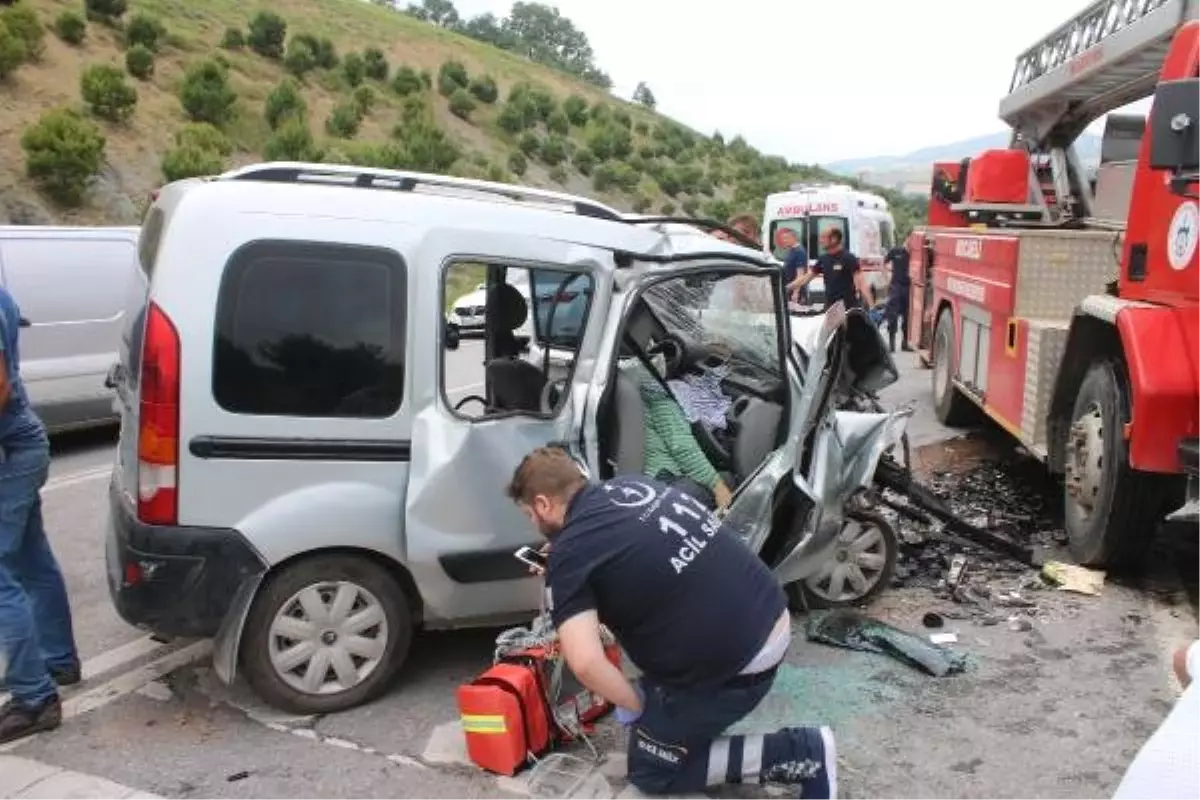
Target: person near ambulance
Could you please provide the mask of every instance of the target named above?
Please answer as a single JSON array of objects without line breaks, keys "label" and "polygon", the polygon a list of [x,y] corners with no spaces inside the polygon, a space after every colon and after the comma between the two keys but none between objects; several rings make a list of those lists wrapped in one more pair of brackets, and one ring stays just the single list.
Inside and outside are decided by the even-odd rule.
[{"label": "person near ambulance", "polygon": [[911,281],[909,269],[910,257],[906,248],[898,245],[888,251],[884,259],[885,267],[890,269],[889,291],[886,308],[886,315],[890,349],[893,354],[896,350],[896,336],[898,324],[900,329],[902,350],[906,352],[913,350],[907,339],[909,312],[909,300]]},{"label": "person near ambulance", "polygon": [[826,310],[840,300],[846,308],[861,308],[870,302],[870,291],[858,259],[843,247],[843,232],[837,228],[831,228],[821,233],[821,244],[824,250],[810,269],[793,280],[786,288],[788,295],[803,288],[817,275],[824,277],[825,291],[825,304]]},{"label": "person near ambulance", "polygon": [[[776,240],[780,248],[786,250],[786,255],[784,259],[784,280],[785,286],[791,287],[798,277],[808,271],[808,255],[806,250],[801,244],[796,232],[790,228],[780,227],[776,235]],[[789,302],[800,303],[802,291],[798,289],[787,293]]]},{"label": "person near ambulance", "polygon": [[[836,751],[829,728],[791,727],[764,735],[723,736],[724,731],[750,713],[766,695],[791,641],[791,622],[782,588],[763,562],[689,493],[643,476],[625,475],[600,483],[589,483],[571,457],[559,447],[542,447],[526,455],[513,474],[507,493],[548,541],[547,594],[549,610],[567,666],[584,686],[617,706],[617,719],[629,726],[628,767],[630,783],[647,794],[693,794],[724,783],[797,783],[804,797],[834,798],[836,791]],[[605,657],[600,625],[607,627],[642,674],[635,685]]]}]

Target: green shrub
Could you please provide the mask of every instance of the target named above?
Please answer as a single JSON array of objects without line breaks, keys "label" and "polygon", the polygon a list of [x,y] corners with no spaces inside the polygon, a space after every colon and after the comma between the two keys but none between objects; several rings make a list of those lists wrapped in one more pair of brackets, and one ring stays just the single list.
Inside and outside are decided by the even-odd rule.
[{"label": "green shrub", "polygon": [[540,144],[538,137],[533,132],[527,132],[522,135],[518,141],[518,148],[527,156],[533,157],[538,151]]},{"label": "green shrub", "polygon": [[493,104],[498,98],[499,92],[498,87],[494,79],[489,75],[484,75],[471,81],[469,88],[470,93],[481,102],[488,104]]},{"label": "green shrub", "polygon": [[246,39],[242,29],[235,27],[229,27],[226,30],[221,41],[220,46],[225,49],[230,50],[237,50],[243,48],[246,43]]},{"label": "green shrub", "polygon": [[503,130],[513,135],[526,129],[529,125],[525,109],[510,101],[504,104],[497,118],[497,125]]},{"label": "green shrub", "polygon": [[295,79],[289,77],[282,80],[268,95],[264,104],[264,115],[269,127],[273,130],[277,130],[283,124],[294,119],[305,121],[307,113],[307,105],[301,93],[301,88]]},{"label": "green shrub", "polygon": [[457,89],[466,89],[469,84],[469,75],[464,65],[457,61],[447,61],[442,64],[438,73],[438,89],[443,96],[450,97]]},{"label": "green shrub", "polygon": [[609,161],[598,165],[593,172],[593,187],[598,191],[603,191],[613,188],[629,191],[636,189],[638,182],[638,175],[627,164]]},{"label": "green shrub", "polygon": [[143,44],[135,44],[126,51],[125,58],[126,69],[132,76],[141,80],[148,80],[154,73],[154,53]]},{"label": "green shrub", "polygon": [[286,69],[298,77],[302,77],[317,66],[317,54],[309,38],[296,36],[288,42],[283,62]]},{"label": "green shrub", "polygon": [[180,93],[181,104],[188,118],[195,122],[207,122],[219,128],[232,119],[237,96],[229,84],[226,68],[214,60],[206,60],[196,63],[186,71]]},{"label": "green shrub", "polygon": [[338,66],[339,60],[335,46],[330,38],[326,37],[320,37],[320,38],[302,35],[311,44],[316,57],[316,66],[322,69],[333,69]]},{"label": "green shrub", "polygon": [[27,53],[25,43],[18,37],[9,31],[5,25],[0,24],[0,80],[6,79],[22,64],[26,61]]},{"label": "green shrub", "polygon": [[662,215],[667,216],[671,216],[675,214],[676,208],[675,204],[669,200],[662,203],[659,210]]},{"label": "green shrub", "polygon": [[617,108],[612,115],[612,119],[627,130],[632,130],[632,119],[628,111],[623,108]]},{"label": "green shrub", "polygon": [[647,122],[643,121],[639,121],[634,125],[634,129],[637,134],[644,136],[649,134],[649,126]]},{"label": "green shrub", "polygon": [[549,172],[549,176],[551,180],[561,185],[566,183],[568,176],[566,169],[561,164],[553,167]]},{"label": "green shrub", "polygon": [[284,56],[287,25],[284,19],[279,15],[269,11],[260,11],[251,20],[247,40],[252,50],[262,56],[270,59],[278,60]]},{"label": "green shrub", "polygon": [[342,72],[347,84],[351,87],[357,87],[361,85],[366,77],[366,67],[362,56],[354,51],[346,54],[342,61]]},{"label": "green shrub", "polygon": [[630,132],[624,128],[611,123],[595,125],[587,137],[588,144],[598,158],[604,160],[610,158],[623,158],[629,155],[632,150],[632,138]]},{"label": "green shrub", "polygon": [[363,52],[363,59],[365,72],[367,78],[383,82],[388,79],[389,69],[389,64],[383,51],[375,47],[368,47]]},{"label": "green shrub", "polygon": [[552,134],[543,141],[540,148],[540,157],[543,162],[549,166],[557,166],[567,159],[567,155],[565,141],[558,135]]},{"label": "green shrub", "polygon": [[639,193],[633,198],[632,208],[635,213],[644,213],[650,210],[652,206],[652,202],[651,198],[643,194]]},{"label": "green shrub", "polygon": [[552,133],[558,134],[564,136],[568,135],[570,131],[570,123],[563,111],[557,109],[551,113],[546,122],[547,129]]},{"label": "green shrub", "polygon": [[19,2],[0,13],[0,24],[6,27],[11,34],[23,42],[25,47],[25,57],[30,60],[38,60],[44,52],[45,46],[44,42],[45,30],[33,8],[23,2]]},{"label": "green shrub", "polygon": [[487,168],[487,179],[493,182],[500,183],[509,183],[509,176],[504,167],[498,164],[489,164]]},{"label": "green shrub", "polygon": [[370,115],[375,106],[377,99],[376,91],[369,85],[361,85],[352,93],[351,102],[360,119],[364,118]]},{"label": "green shrub", "polygon": [[384,151],[389,163],[384,165],[392,168],[417,170],[435,173],[446,173],[461,156],[461,150],[445,133],[428,120],[413,118],[406,124],[392,131],[397,143]]},{"label": "green shrub", "polygon": [[590,148],[582,147],[574,155],[573,162],[576,168],[584,175],[590,175],[598,161],[596,155],[592,152]]},{"label": "green shrub", "polygon": [[161,164],[162,173],[167,183],[188,178],[218,174],[225,171],[225,161],[219,153],[190,145],[184,145],[170,149],[164,154]]},{"label": "green shrub", "polygon": [[328,134],[337,138],[350,139],[357,135],[360,125],[361,119],[353,103],[344,103],[336,105],[325,122],[325,127]]},{"label": "green shrub", "polygon": [[599,101],[589,110],[590,120],[600,123],[611,120],[611,108],[606,104],[601,101]]},{"label": "green shrub", "polygon": [[312,161],[315,152],[313,138],[307,124],[302,120],[292,118],[285,123],[265,142],[263,149],[263,159],[270,161]]},{"label": "green shrub", "polygon": [[515,151],[509,155],[507,164],[509,171],[518,176],[523,176],[527,169],[528,163],[525,155],[519,151]]},{"label": "green shrub", "polygon": [[187,123],[173,136],[176,147],[192,147],[213,152],[225,157],[231,155],[233,147],[230,141],[219,129],[207,123]]},{"label": "green shrub", "polygon": [[682,200],[680,205],[683,212],[686,216],[693,217],[697,215],[699,208],[699,202],[694,198],[689,197]]},{"label": "green shrub", "polygon": [[54,25],[54,31],[61,40],[69,44],[78,46],[86,39],[87,24],[83,16],[73,11],[68,10],[61,13],[56,19]]},{"label": "green shrub", "polygon": [[82,98],[92,113],[101,118],[114,122],[126,122],[133,113],[138,99],[136,89],[126,82],[124,72],[113,65],[93,65],[82,72],[80,84]]},{"label": "green shrub", "polygon": [[391,82],[391,90],[402,97],[422,91],[423,85],[420,75],[410,67],[402,66],[396,70]]},{"label": "green shrub", "polygon": [[136,13],[125,26],[124,39],[126,46],[142,45],[153,52],[157,52],[162,41],[166,37],[167,31],[158,19],[145,13]]},{"label": "green shrub", "polygon": [[579,95],[574,94],[567,97],[562,104],[562,109],[570,124],[580,128],[587,123],[589,117],[587,100]]},{"label": "green shrub", "polygon": [[113,25],[124,15],[127,9],[127,0],[85,0],[85,11],[89,19],[91,19]]},{"label": "green shrub", "polygon": [[79,205],[89,181],[102,167],[106,139],[97,127],[73,110],[63,108],[47,112],[21,135],[21,145],[26,155],[26,172],[48,196],[65,205]]},{"label": "green shrub", "polygon": [[449,106],[451,113],[460,118],[465,120],[469,120],[470,114],[476,107],[475,101],[467,90],[460,88],[455,90],[449,99]]}]

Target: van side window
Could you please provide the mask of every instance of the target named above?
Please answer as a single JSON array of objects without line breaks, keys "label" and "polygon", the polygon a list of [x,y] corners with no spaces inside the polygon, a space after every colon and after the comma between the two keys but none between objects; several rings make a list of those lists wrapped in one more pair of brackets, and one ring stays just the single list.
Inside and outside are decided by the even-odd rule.
[{"label": "van side window", "polygon": [[456,350],[443,350],[442,384],[445,402],[459,415],[473,420],[505,414],[549,415],[561,408],[563,381],[570,378],[586,328],[594,284],[591,274],[563,269],[458,262],[450,264],[443,273],[443,298],[446,322],[457,327],[461,339]]},{"label": "van side window", "polygon": [[217,302],[212,391],[219,406],[232,413],[307,417],[384,418],[399,410],[403,395],[406,319],[406,270],[397,253],[379,248],[324,243],[261,241],[245,245],[232,255],[223,275]]}]

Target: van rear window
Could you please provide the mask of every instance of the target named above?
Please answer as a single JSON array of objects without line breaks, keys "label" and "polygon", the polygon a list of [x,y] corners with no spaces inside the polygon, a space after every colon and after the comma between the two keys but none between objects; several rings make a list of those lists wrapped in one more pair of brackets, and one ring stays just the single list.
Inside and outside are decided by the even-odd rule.
[{"label": "van rear window", "polygon": [[400,407],[403,393],[406,313],[406,280],[404,263],[396,252],[379,248],[323,243],[260,241],[242,247],[232,256],[223,276],[217,306],[213,377],[213,396],[222,408],[240,414],[315,417],[381,418],[393,415]]},{"label": "van rear window", "polygon": [[152,205],[141,227],[138,240],[138,257],[140,266],[147,278],[152,276],[164,227],[165,215],[162,209]]}]

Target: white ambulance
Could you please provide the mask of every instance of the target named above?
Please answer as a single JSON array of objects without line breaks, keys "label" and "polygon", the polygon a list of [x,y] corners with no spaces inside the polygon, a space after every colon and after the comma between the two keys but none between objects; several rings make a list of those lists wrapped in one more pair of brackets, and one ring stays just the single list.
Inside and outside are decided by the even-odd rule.
[{"label": "white ambulance", "polygon": [[[887,294],[887,279],[882,270],[884,254],[895,245],[895,225],[886,200],[881,196],[857,190],[842,184],[793,184],[788,191],[769,195],[766,199],[763,223],[765,251],[782,261],[787,251],[778,244],[779,231],[786,228],[796,233],[812,264],[823,251],[819,239],[825,231],[835,228],[842,230],[844,246],[859,259],[873,293],[873,302],[883,301]],[[823,283],[815,279],[809,285],[807,303],[823,305]]]}]

